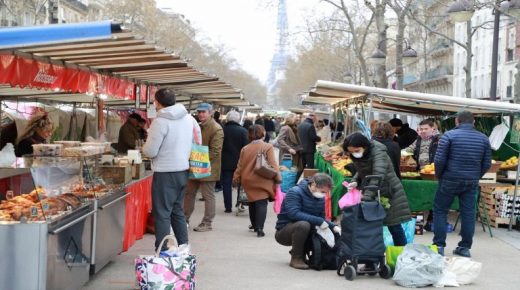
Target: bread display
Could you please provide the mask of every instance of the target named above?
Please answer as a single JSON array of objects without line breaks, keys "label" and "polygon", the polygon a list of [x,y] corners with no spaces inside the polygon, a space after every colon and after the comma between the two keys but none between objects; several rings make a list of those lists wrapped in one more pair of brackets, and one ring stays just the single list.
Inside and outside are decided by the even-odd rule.
[{"label": "bread display", "polygon": [[83,146],[81,147],[75,147],[65,148],[63,151],[63,156],[70,157],[79,157],[90,156],[104,153],[104,147],[98,146]]},{"label": "bread display", "polygon": [[81,146],[81,142],[79,141],[54,141],[54,144],[60,144],[64,147],[63,148],[75,147],[79,147]]}]

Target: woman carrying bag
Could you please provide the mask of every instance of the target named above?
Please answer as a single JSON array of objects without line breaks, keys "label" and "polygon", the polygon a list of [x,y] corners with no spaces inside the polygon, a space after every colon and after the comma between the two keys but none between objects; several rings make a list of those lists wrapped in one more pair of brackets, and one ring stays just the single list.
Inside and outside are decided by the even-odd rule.
[{"label": "woman carrying bag", "polygon": [[[403,246],[407,243],[405,234],[401,224],[411,219],[411,214],[407,198],[402,185],[394,170],[390,157],[388,156],[386,146],[375,140],[370,140],[360,133],[356,132],[348,136],[345,140],[343,146],[344,151],[348,152],[353,162],[357,169],[357,173],[353,177],[349,187],[356,187],[362,184],[366,176],[373,175],[381,175],[383,178],[380,188],[381,201],[388,199],[387,215],[384,221],[384,225],[388,226],[395,246]],[[369,189],[363,191],[362,201],[378,200],[377,191]],[[371,181],[366,185],[371,185],[376,181]]]},{"label": "woman carrying bag", "polygon": [[[245,191],[249,202],[249,214],[252,227],[260,238],[266,235],[263,230],[266,218],[268,201],[274,200],[275,196],[275,184],[281,182],[281,178],[274,154],[274,149],[272,145],[263,141],[266,133],[265,129],[260,125],[254,125],[249,128],[249,138],[251,143],[245,146],[241,151],[237,167],[234,173],[233,180],[234,184],[241,184]],[[271,175],[271,177],[265,177]]]}]

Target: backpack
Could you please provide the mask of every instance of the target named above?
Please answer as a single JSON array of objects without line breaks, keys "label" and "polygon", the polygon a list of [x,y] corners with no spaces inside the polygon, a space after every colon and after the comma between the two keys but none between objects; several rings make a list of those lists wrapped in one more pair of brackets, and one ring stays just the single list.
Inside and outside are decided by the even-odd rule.
[{"label": "backpack", "polygon": [[306,244],[305,255],[308,260],[308,264],[310,268],[320,271],[323,270],[337,270],[337,253],[339,246],[339,234],[334,233],[335,241],[335,246],[332,248],[330,248],[324,239],[314,231],[312,231],[308,239]]}]

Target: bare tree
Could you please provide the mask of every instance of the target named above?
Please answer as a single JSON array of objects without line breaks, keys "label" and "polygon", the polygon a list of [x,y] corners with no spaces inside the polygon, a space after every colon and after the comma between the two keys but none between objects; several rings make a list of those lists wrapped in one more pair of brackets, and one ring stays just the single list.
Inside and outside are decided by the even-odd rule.
[{"label": "bare tree", "polygon": [[[372,12],[375,21],[377,33],[377,44],[376,48],[381,50],[387,56],[387,32],[388,26],[385,21],[385,16],[386,6],[389,1],[385,0],[377,0],[373,1],[365,0],[365,4]],[[376,70],[377,86],[385,88],[388,86],[386,62],[385,63],[378,65]]]},{"label": "bare tree", "polygon": [[353,49],[361,69],[365,85],[370,83],[366,61],[363,53],[366,40],[369,30],[369,28],[374,18],[373,13],[367,25],[362,28],[359,28],[359,23],[356,23],[352,12],[345,4],[344,0],[337,1],[331,0],[322,0],[325,2],[335,7],[341,11],[346,19],[349,29],[352,33],[351,34],[352,47]]},{"label": "bare tree", "polygon": [[472,94],[471,82],[472,72],[472,59],[473,55],[472,50],[472,38],[474,34],[478,31],[478,29],[490,23],[489,22],[485,22],[475,27],[472,27],[471,20],[466,23],[466,41],[467,42],[463,43],[450,36],[440,32],[426,24],[423,20],[419,19],[416,15],[408,11],[407,16],[413,20],[421,26],[432,33],[442,37],[461,47],[465,50],[466,54],[466,61],[465,65],[463,69],[465,73],[465,97],[471,98]]},{"label": "bare tree", "polygon": [[38,22],[43,23],[45,22],[46,12],[45,10],[48,0],[0,0],[0,7],[5,7],[7,13],[11,15],[16,21],[17,25],[23,25],[23,17],[28,17],[30,18],[25,20],[35,26]]},{"label": "bare tree", "polygon": [[413,0],[407,0],[402,5],[399,0],[394,1],[388,1],[387,5],[388,5],[393,9],[397,16],[397,22],[396,47],[396,67],[395,71],[397,82],[397,90],[403,90],[403,56],[402,56],[404,49],[403,45],[404,41],[404,36],[406,25],[406,16],[409,10]]}]

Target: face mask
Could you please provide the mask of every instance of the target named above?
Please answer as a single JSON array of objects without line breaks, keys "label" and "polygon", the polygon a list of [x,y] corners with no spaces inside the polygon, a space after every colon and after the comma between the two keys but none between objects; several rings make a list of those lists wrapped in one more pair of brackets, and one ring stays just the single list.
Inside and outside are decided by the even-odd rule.
[{"label": "face mask", "polygon": [[325,197],[325,193],[321,192],[312,192],[312,195],[316,198],[320,198],[320,199]]},{"label": "face mask", "polygon": [[361,151],[352,153],[352,156],[355,158],[362,158],[363,156],[364,151],[362,149]]}]

